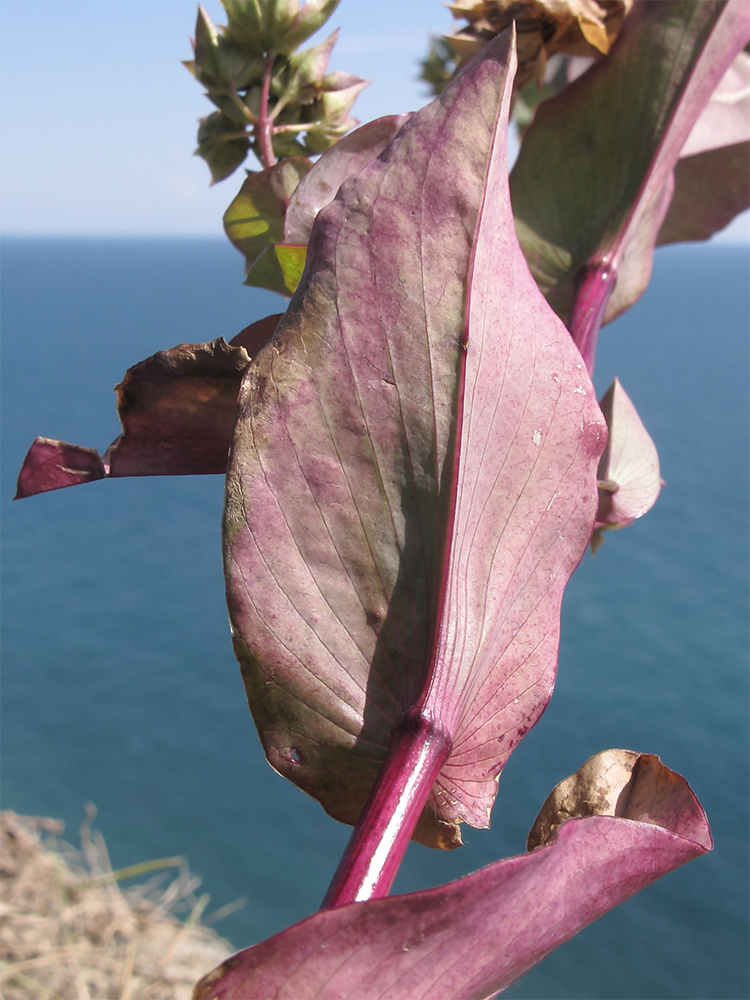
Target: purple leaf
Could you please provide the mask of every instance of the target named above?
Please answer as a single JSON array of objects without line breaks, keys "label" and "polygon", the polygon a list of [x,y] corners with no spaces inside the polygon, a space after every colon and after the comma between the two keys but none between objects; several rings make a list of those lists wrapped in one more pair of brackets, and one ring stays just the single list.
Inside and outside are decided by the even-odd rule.
[{"label": "purple leaf", "polygon": [[723,228],[740,212],[750,207],[750,55],[744,51],[739,54],[726,73],[688,138],[675,169],[675,187],[669,209],[658,233],[657,243],[662,244],[684,240],[704,240]]},{"label": "purple leaf", "polygon": [[595,756],[553,791],[536,820],[529,839],[529,854],[505,859],[446,886],[407,895],[352,904],[317,914],[258,945],[238,953],[199,982],[194,1000],[268,1000],[321,998],[340,1000],[365,996],[370,1000],[479,1000],[497,994],[586,925],[670,871],[710,850],[713,845],[704,813],[684,779],[661,764],[658,757],[614,749]]},{"label": "purple leaf", "polygon": [[26,457],[19,477],[17,498],[107,477],[225,473],[237,410],[237,400],[242,374],[252,358],[272,336],[280,316],[276,314],[247,327],[228,345],[222,338],[200,345],[183,344],[169,350],[162,351],[130,368],[116,390],[123,433],[110,447],[102,460],[94,450],[44,438],[37,438]]},{"label": "purple leaf", "polygon": [[681,157],[690,157],[705,151],[744,142],[750,141],[750,54],[742,50],[730,65],[697,121],[681,151]]},{"label": "purple leaf", "polygon": [[410,116],[406,114],[378,119],[345,136],[320,157],[290,196],[284,219],[283,242],[269,246],[252,262],[248,260],[246,284],[266,288],[287,296],[296,290],[304,268],[307,245],[313,223],[319,211],[332,201],[344,181],[358,173],[368,163],[379,155]]},{"label": "purple leaf", "polygon": [[659,494],[661,487],[658,453],[634,406],[617,378],[601,401],[601,407],[607,421],[609,432],[607,445],[600,461],[598,473],[600,498],[597,516],[597,530],[605,527],[616,528],[628,525],[651,509]]},{"label": "purple leaf", "polygon": [[26,456],[18,478],[15,500],[40,493],[96,480],[103,478],[106,473],[99,454],[92,449],[48,438],[38,437],[33,443]]},{"label": "purple leaf", "polygon": [[604,441],[603,423],[586,373],[567,332],[538,294],[515,238],[508,197],[505,134],[513,71],[509,36],[494,41],[435,102],[414,116],[377,160],[363,169],[317,217],[304,276],[270,348],[247,370],[228,477],[224,534],[227,593],[236,647],[252,711],[270,763],[344,821],[355,823],[388,749],[394,725],[412,708],[453,748],[414,836],[431,845],[454,846],[459,820],[486,826],[499,772],[511,751],[542,712],[554,683],[562,590],[590,538],[596,501],[595,469]]},{"label": "purple leaf", "polygon": [[666,0],[635,5],[607,58],[594,66],[551,100],[541,103],[525,136],[511,179],[513,203],[520,242],[540,288],[561,317],[568,319],[576,293],[576,283],[582,268],[604,266],[617,272],[617,283],[604,315],[606,323],[637,300],[649,279],[653,246],[667,205],[666,186],[691,130],[732,61],[750,37],[750,6],[742,0],[697,3]]},{"label": "purple leaf", "polygon": [[360,172],[363,167],[379,155],[409,118],[408,114],[384,117],[364,125],[342,138],[327,152],[320,157],[302,180],[290,198],[285,217],[283,239],[284,243],[304,245],[308,243],[313,222],[321,209],[332,201],[344,181]]},{"label": "purple leaf", "polygon": [[270,315],[252,323],[229,341],[229,345],[233,347],[243,347],[247,351],[251,358],[255,358],[271,339],[278,325],[283,313],[279,313]]}]

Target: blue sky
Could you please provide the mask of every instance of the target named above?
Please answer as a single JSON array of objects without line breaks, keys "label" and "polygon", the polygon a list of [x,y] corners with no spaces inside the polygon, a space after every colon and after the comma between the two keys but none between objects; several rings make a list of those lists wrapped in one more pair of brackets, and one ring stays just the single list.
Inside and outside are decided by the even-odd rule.
[{"label": "blue sky", "polygon": [[[221,217],[239,185],[239,173],[210,189],[206,164],[193,156],[197,119],[213,109],[180,61],[190,58],[197,3],[188,0],[0,0],[0,141],[0,225],[6,234],[182,234],[221,235]],[[427,50],[429,36],[447,32],[454,20],[439,0],[344,0],[321,33],[322,38],[337,26],[342,29],[330,68],[346,70],[372,81],[353,109],[361,120],[416,109],[428,100],[424,85],[418,81],[418,62]],[[750,239],[748,213],[731,228],[735,238]],[[203,2],[214,22],[223,23],[224,15],[218,0]]]},{"label": "blue sky", "polygon": [[[84,233],[221,234],[221,216],[242,181],[240,173],[210,189],[208,168],[194,153],[197,119],[214,109],[180,60],[189,59],[198,3],[187,0],[0,0],[0,82],[3,97],[0,223],[5,233]],[[320,34],[321,38],[338,26],[342,31],[330,67],[352,72],[373,82],[359,98],[353,112],[362,120],[415,109],[428,101],[425,87],[417,80],[419,59],[426,53],[429,35],[447,32],[453,19],[439,0],[344,0]],[[224,12],[217,0],[203,2],[215,23],[225,23]]]}]

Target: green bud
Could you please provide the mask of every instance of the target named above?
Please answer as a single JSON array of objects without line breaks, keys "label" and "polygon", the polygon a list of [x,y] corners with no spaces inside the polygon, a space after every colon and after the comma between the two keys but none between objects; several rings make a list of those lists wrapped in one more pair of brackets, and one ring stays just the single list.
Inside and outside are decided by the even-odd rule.
[{"label": "green bud", "polygon": [[278,49],[279,44],[292,26],[300,11],[300,0],[222,0],[228,17],[227,37],[253,51],[266,52]]},{"label": "green bud", "polygon": [[327,21],[338,5],[339,0],[308,0],[301,8],[287,32],[279,42],[276,48],[280,53],[289,54],[310,37]]}]

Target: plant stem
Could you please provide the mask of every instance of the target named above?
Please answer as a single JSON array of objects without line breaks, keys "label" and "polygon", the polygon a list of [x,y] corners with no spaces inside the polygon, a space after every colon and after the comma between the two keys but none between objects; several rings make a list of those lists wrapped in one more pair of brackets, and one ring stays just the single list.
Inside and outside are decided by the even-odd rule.
[{"label": "plant stem", "polygon": [[617,271],[608,258],[595,262],[591,262],[583,266],[578,273],[576,281],[576,295],[568,323],[568,327],[574,341],[578,347],[590,375],[593,373],[598,335],[606,307],[617,281]]},{"label": "plant stem", "polygon": [[258,123],[258,137],[261,149],[263,163],[266,168],[273,166],[277,161],[273,151],[272,137],[273,133],[272,119],[269,115],[269,104],[270,86],[274,57],[274,53],[270,52],[267,58],[262,84],[259,116]]},{"label": "plant stem", "polygon": [[442,765],[449,755],[451,743],[444,731],[424,716],[406,715],[394,729],[386,758],[369,799],[362,812],[322,904],[323,909],[332,908],[346,903],[387,896],[414,829]]}]

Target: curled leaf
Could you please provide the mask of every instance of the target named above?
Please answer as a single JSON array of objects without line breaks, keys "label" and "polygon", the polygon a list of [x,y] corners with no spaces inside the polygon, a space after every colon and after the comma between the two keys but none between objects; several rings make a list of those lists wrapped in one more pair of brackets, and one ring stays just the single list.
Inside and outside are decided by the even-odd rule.
[{"label": "curled leaf", "polygon": [[198,983],[194,1000],[228,1000],[235,997],[298,1000],[324,996],[329,1000],[365,996],[370,1000],[482,1000],[499,992],[592,921],[670,871],[713,848],[706,817],[684,778],[666,768],[655,756],[614,749],[595,756],[551,793],[530,833],[530,853],[500,861],[448,885],[418,893],[352,904],[317,914],[258,945],[238,953]]},{"label": "curled leaf", "polygon": [[228,447],[236,415],[238,386],[250,358],[245,348],[231,347],[221,338],[206,344],[184,345],[158,353],[129,369],[121,383],[116,387],[119,414],[124,432],[110,447],[105,457],[110,477],[156,475],[221,474],[226,468]]},{"label": "curled leaf", "polygon": [[605,486],[600,488],[600,498],[597,516],[597,528],[606,525],[614,527],[631,523],[651,509],[659,494],[661,487],[658,453],[633,404],[617,378],[600,402],[609,430],[608,442],[599,464],[598,479]]}]

